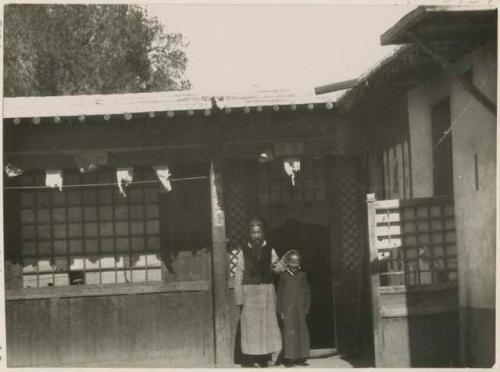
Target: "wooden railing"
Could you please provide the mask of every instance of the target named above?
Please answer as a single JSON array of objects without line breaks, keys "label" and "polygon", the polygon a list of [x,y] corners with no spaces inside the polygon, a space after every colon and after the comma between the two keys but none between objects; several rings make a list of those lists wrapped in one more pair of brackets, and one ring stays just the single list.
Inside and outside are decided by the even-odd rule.
[{"label": "wooden railing", "polygon": [[402,286],[410,287],[457,281],[457,258],[454,209],[452,199],[441,197],[404,200],[369,201],[368,213],[369,229],[371,236],[371,253],[379,275],[379,287]]},{"label": "wooden railing", "polygon": [[405,200],[392,200],[376,201],[370,194],[367,199],[369,240],[370,246],[370,263],[375,360],[376,367],[433,367],[458,365],[458,299],[457,254],[453,200],[446,198],[425,198]]}]

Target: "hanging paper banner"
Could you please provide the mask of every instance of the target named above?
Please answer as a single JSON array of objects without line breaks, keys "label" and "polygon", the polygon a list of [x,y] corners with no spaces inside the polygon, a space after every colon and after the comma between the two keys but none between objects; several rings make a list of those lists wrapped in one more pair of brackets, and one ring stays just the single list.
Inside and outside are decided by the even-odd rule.
[{"label": "hanging paper banner", "polygon": [[52,188],[59,188],[60,192],[62,189],[63,183],[62,170],[46,170],[46,179],[45,183],[47,187]]},{"label": "hanging paper banner", "polygon": [[164,187],[167,192],[171,192],[172,188],[170,180],[171,174],[167,165],[163,166],[154,166],[153,168],[158,178]]},{"label": "hanging paper banner", "polygon": [[117,171],[117,181],[120,194],[124,197],[126,197],[126,192],[125,194],[124,188],[126,187],[132,182],[133,178],[133,168],[118,168]]},{"label": "hanging paper banner", "polygon": [[286,158],[288,159],[284,159],[284,169],[287,175],[291,177],[291,181],[293,186],[295,186],[295,180],[296,172],[297,174],[300,170],[300,160],[296,158]]},{"label": "hanging paper banner", "polygon": [[24,173],[25,172],[21,169],[9,163],[7,163],[5,167],[5,171],[8,177],[16,177]]},{"label": "hanging paper banner", "polygon": [[304,143],[302,142],[285,142],[281,143],[276,143],[275,146],[275,154],[278,156],[298,156],[303,154],[304,150]]},{"label": "hanging paper banner", "polygon": [[76,155],[74,159],[81,173],[87,173],[92,171],[96,169],[100,166],[106,166],[108,162],[108,157],[106,152],[98,151],[94,151],[90,152],[83,152]]}]

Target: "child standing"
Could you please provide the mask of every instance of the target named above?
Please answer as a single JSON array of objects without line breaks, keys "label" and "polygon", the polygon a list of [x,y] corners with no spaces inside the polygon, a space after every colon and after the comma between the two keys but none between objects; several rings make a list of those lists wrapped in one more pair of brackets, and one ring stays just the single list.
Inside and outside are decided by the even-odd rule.
[{"label": "child standing", "polygon": [[287,253],[284,260],[287,266],[286,271],[281,274],[278,287],[277,302],[277,310],[284,324],[283,338],[284,344],[284,363],[286,367],[291,367],[295,365],[306,366],[308,365],[306,361],[309,357],[310,347],[309,333],[306,321],[306,316],[309,312],[310,306],[310,290],[307,279],[306,274],[301,271],[301,258],[298,251],[292,250]]}]

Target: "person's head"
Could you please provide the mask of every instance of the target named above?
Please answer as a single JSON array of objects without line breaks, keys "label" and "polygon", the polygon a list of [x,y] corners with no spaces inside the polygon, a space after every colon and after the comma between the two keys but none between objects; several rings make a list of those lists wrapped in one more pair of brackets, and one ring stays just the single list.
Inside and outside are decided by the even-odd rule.
[{"label": "person's head", "polygon": [[300,271],[302,259],[299,252],[295,250],[289,252],[287,259],[287,266],[289,270],[295,273],[299,272]]},{"label": "person's head", "polygon": [[250,221],[249,226],[249,237],[251,242],[255,244],[260,244],[263,242],[264,238],[264,230],[262,221],[261,221],[257,219],[254,219]]}]

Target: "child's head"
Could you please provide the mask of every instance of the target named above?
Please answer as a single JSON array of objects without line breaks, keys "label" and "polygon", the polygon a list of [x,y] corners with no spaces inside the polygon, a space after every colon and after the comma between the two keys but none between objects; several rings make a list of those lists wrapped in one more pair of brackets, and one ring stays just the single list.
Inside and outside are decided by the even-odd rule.
[{"label": "child's head", "polygon": [[289,252],[287,259],[287,266],[289,270],[295,273],[299,271],[300,271],[301,266],[301,262],[302,260],[299,252],[295,250],[293,250]]}]

